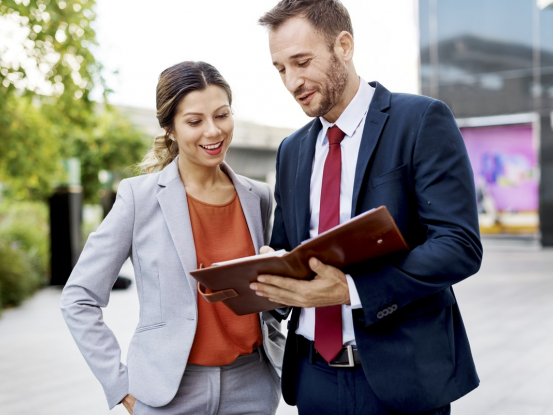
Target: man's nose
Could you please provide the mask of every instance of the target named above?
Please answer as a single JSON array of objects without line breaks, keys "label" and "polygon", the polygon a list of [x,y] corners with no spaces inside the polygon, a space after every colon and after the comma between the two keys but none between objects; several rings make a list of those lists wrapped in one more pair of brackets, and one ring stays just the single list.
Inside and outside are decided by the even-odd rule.
[{"label": "man's nose", "polygon": [[303,85],[304,81],[304,80],[296,71],[290,70],[286,72],[285,79],[285,85],[287,89],[288,89],[290,93],[294,94],[297,89]]}]

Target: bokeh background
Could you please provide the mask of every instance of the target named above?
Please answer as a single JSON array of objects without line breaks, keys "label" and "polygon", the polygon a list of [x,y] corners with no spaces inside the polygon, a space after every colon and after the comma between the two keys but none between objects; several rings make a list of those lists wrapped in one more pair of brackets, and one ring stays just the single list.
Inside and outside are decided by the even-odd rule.
[{"label": "bokeh background", "polygon": [[[160,130],[155,115],[155,89],[160,71],[183,60],[204,60],[217,67],[233,88],[236,126],[233,143],[227,159],[237,172],[274,185],[274,160],[280,140],[309,120],[285,88],[271,63],[266,30],[256,25],[257,18],[276,4],[276,0],[208,0],[201,2],[169,0],[0,0],[0,314],[0,414],[108,414],[101,388],[85,365],[57,310],[60,292],[87,238],[111,208],[120,180],[138,173],[134,167]],[[358,73],[367,81],[377,80],[392,91],[429,95],[447,103],[458,121],[473,167],[485,254],[482,270],[456,287],[482,382],[480,388],[454,404],[454,414],[553,414],[553,261],[553,0],[343,0],[352,18],[356,48],[354,61]],[[124,356],[139,316],[132,267],[126,263],[104,317],[120,341]],[[283,403],[278,414],[297,413]],[[126,413],[120,406],[113,413]]]}]

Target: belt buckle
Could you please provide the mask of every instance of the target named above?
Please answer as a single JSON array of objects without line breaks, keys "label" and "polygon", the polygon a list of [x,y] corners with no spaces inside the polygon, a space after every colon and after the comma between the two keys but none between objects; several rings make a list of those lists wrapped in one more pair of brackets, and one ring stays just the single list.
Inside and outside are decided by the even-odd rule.
[{"label": "belt buckle", "polygon": [[347,368],[354,367],[355,363],[353,353],[353,347],[350,345],[346,345],[348,346],[345,346],[347,353],[348,359],[348,363],[332,363],[328,362],[329,367],[343,368]]}]

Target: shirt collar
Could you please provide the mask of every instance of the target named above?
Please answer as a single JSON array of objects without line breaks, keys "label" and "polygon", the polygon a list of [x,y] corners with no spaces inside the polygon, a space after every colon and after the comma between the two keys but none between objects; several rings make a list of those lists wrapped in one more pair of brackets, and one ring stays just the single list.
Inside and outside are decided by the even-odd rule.
[{"label": "shirt collar", "polygon": [[358,90],[355,96],[335,123],[330,123],[322,117],[319,117],[326,135],[326,130],[336,124],[346,135],[351,137],[359,126],[364,117],[367,112],[373,96],[375,88],[371,86],[360,77],[360,82]]}]

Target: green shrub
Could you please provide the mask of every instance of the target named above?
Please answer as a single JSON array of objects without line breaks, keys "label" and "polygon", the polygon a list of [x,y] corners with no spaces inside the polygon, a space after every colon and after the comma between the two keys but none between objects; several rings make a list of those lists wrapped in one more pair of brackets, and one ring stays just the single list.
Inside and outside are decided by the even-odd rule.
[{"label": "green shrub", "polygon": [[39,288],[46,283],[46,279],[49,269],[49,230],[47,206],[43,203],[37,202],[16,202],[9,200],[3,200],[0,204],[0,307],[13,306],[17,305]]},{"label": "green shrub", "polygon": [[19,247],[14,244],[9,244],[4,240],[0,240],[0,307],[14,306],[18,305],[38,289],[43,282],[43,278],[28,260],[26,253]]}]

